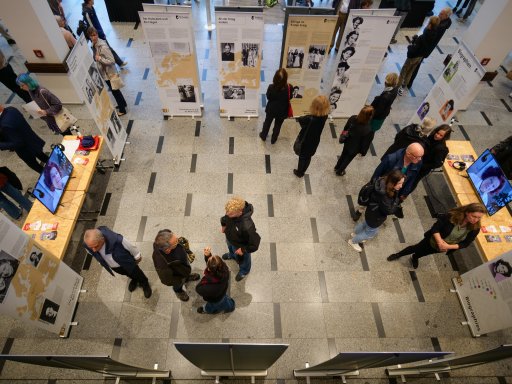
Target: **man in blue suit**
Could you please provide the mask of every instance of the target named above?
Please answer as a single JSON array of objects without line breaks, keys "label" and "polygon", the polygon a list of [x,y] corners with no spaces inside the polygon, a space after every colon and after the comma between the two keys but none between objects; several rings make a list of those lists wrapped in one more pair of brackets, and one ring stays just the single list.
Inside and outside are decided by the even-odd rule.
[{"label": "man in blue suit", "polygon": [[134,246],[121,235],[112,231],[105,226],[101,226],[96,229],[90,229],[85,231],[83,240],[86,251],[90,254],[114,277],[114,272],[131,278],[128,288],[130,292],[134,291],[138,285],[142,286],[146,298],[151,297],[152,291],[147,278],[143,271],[139,268],[138,264],[142,258],[141,254],[138,249]]},{"label": "man in blue suit", "polygon": [[15,151],[19,157],[31,168],[40,174],[43,170],[43,166],[36,160],[38,159],[45,164],[49,158],[43,151],[45,143],[32,129],[21,113],[15,107],[9,107],[5,108],[0,103],[0,150],[8,150]]}]

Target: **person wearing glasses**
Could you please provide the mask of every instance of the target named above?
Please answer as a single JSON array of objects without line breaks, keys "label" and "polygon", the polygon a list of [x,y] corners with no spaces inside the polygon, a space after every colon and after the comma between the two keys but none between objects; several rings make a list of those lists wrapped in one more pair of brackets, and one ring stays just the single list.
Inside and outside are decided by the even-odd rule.
[{"label": "person wearing glasses", "polygon": [[[385,175],[395,169],[399,170],[406,176],[406,180],[398,193],[399,201],[404,201],[411,192],[412,192],[415,180],[422,166],[422,158],[424,154],[424,149],[422,145],[418,143],[413,143],[404,148],[400,149],[397,151],[383,156],[381,162],[374,172],[371,178],[371,182],[375,182],[379,178]],[[361,217],[364,207],[358,206],[352,218],[355,222]]]}]

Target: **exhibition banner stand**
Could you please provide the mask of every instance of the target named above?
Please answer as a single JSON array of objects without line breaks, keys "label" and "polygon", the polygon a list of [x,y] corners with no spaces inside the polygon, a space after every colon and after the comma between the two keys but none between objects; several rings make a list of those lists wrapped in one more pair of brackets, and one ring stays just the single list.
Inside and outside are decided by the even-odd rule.
[{"label": "exhibition banner stand", "polygon": [[108,87],[99,72],[96,63],[93,58],[84,35],[82,34],[68,56],[66,62],[69,68],[70,79],[78,94],[83,100],[102,135],[113,156],[114,164],[119,165],[127,138],[127,132],[114,107],[110,99],[108,92]]},{"label": "exhibition banner stand", "polygon": [[[2,271],[0,282],[0,313],[6,315],[63,337],[68,335],[79,293],[84,279],[56,257],[38,245],[18,227],[11,222],[2,214],[0,218],[0,264]],[[51,230],[55,223],[38,223],[43,227],[47,226],[46,230]]]},{"label": "exhibition banner stand", "polygon": [[[324,66],[328,57],[328,50],[338,16],[327,14],[303,14],[309,10],[302,8],[299,15],[298,9],[288,7],[285,22],[284,42],[281,54],[281,62],[280,66],[286,68],[288,75],[288,82],[293,86],[291,103],[294,117],[309,114],[309,108],[313,99],[320,94],[320,88]],[[329,13],[334,12],[329,9]]]},{"label": "exhibition banner stand", "polygon": [[509,251],[465,273],[458,277],[452,279],[457,294],[463,309],[469,327],[473,336],[478,336],[492,332],[512,327],[512,251]]},{"label": "exhibition banner stand", "polygon": [[409,124],[414,123],[419,123],[427,116],[435,119],[438,124],[449,122],[459,108],[459,106],[466,97],[473,92],[484,75],[485,71],[478,60],[462,40],[454,53],[450,61],[418,109],[410,119]]},{"label": "exhibition banner stand", "polygon": [[259,90],[260,86],[262,53],[262,46],[264,26],[262,7],[215,7],[215,12],[217,31],[217,51],[219,67],[218,73],[220,86],[220,117],[258,117],[260,95]]},{"label": "exhibition banner stand", "polygon": [[367,98],[375,81],[375,77],[381,66],[386,51],[400,18],[399,16],[393,16],[395,9],[365,10],[356,9],[350,11],[337,57],[333,80],[327,82],[331,85],[329,92],[329,96],[331,107],[331,118],[344,118],[358,114],[362,107],[366,104]]},{"label": "exhibition banner stand", "polygon": [[[138,12],[147,44],[148,43],[153,61],[157,87],[162,106],[164,116],[202,116],[201,94],[191,10],[191,6],[155,6],[159,8],[165,8],[165,12]],[[145,7],[145,9],[152,9],[156,7]]]}]

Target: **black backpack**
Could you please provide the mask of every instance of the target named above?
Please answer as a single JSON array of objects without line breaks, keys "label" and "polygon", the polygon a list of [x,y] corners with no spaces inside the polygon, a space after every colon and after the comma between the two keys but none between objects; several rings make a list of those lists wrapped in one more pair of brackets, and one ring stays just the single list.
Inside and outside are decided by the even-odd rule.
[{"label": "black backpack", "polygon": [[85,19],[82,20],[79,20],[77,30],[76,29],[77,36],[80,36],[83,32],[85,36],[88,41],[88,37],[86,32],[89,26]]},{"label": "black backpack", "polygon": [[375,181],[371,181],[369,182],[363,186],[359,192],[357,201],[360,206],[368,206],[370,201],[371,195],[374,192],[375,188]]}]

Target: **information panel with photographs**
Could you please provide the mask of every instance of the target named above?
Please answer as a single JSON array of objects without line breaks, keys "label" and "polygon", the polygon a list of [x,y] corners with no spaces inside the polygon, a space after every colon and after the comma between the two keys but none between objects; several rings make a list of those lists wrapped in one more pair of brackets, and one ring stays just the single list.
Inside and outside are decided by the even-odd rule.
[{"label": "information panel with photographs", "polygon": [[509,251],[484,264],[481,265],[453,279],[453,283],[455,287],[470,328],[473,335],[476,336],[512,327],[512,251]]},{"label": "information panel with photographs", "polygon": [[107,144],[112,154],[116,164],[120,163],[127,136],[127,132],[112,103],[109,95],[108,88],[101,75],[93,58],[84,35],[82,34],[70,53],[66,61],[69,68],[69,72],[71,80],[77,92],[87,107],[91,115]]},{"label": "information panel with photographs", "polygon": [[411,118],[408,124],[415,123],[419,123],[427,116],[435,119],[438,124],[448,123],[455,114],[459,108],[461,101],[465,100],[475,89],[485,73],[485,71],[478,60],[465,44],[462,41],[457,48],[450,61],[426,97]]},{"label": "information panel with photographs", "polygon": [[262,56],[262,45],[264,24],[263,19],[263,8],[249,8],[239,7],[235,8],[225,7],[216,7],[217,49],[219,65],[220,99],[220,117],[227,117],[254,117],[258,116],[260,99],[260,75]]},{"label": "information panel with photographs", "polygon": [[[27,235],[2,214],[0,218],[0,313],[64,337],[68,335],[79,292],[84,279],[53,255],[40,247]],[[42,227],[54,228],[54,223],[41,223]]]},{"label": "information panel with photographs", "polygon": [[191,10],[189,6],[166,7],[166,12],[138,12],[146,41],[149,47],[153,62],[155,80],[162,105],[162,111],[165,116],[202,116],[201,101],[201,94]]},{"label": "information panel with photographs", "polygon": [[368,95],[375,81],[375,77],[381,66],[386,51],[400,18],[393,16],[394,9],[370,10],[357,10],[350,11],[336,60],[337,65],[334,74],[334,79],[328,83],[332,84],[329,93],[329,98],[331,106],[331,116],[335,118],[346,118],[358,113],[366,103]]},{"label": "information panel with photographs", "polygon": [[282,56],[282,66],[288,71],[288,81],[292,86],[291,103],[294,117],[309,114],[309,108],[312,101],[319,93],[322,76],[327,59],[329,46],[336,22],[338,16],[330,15],[295,15],[288,16],[288,22],[286,26],[286,34]]}]

